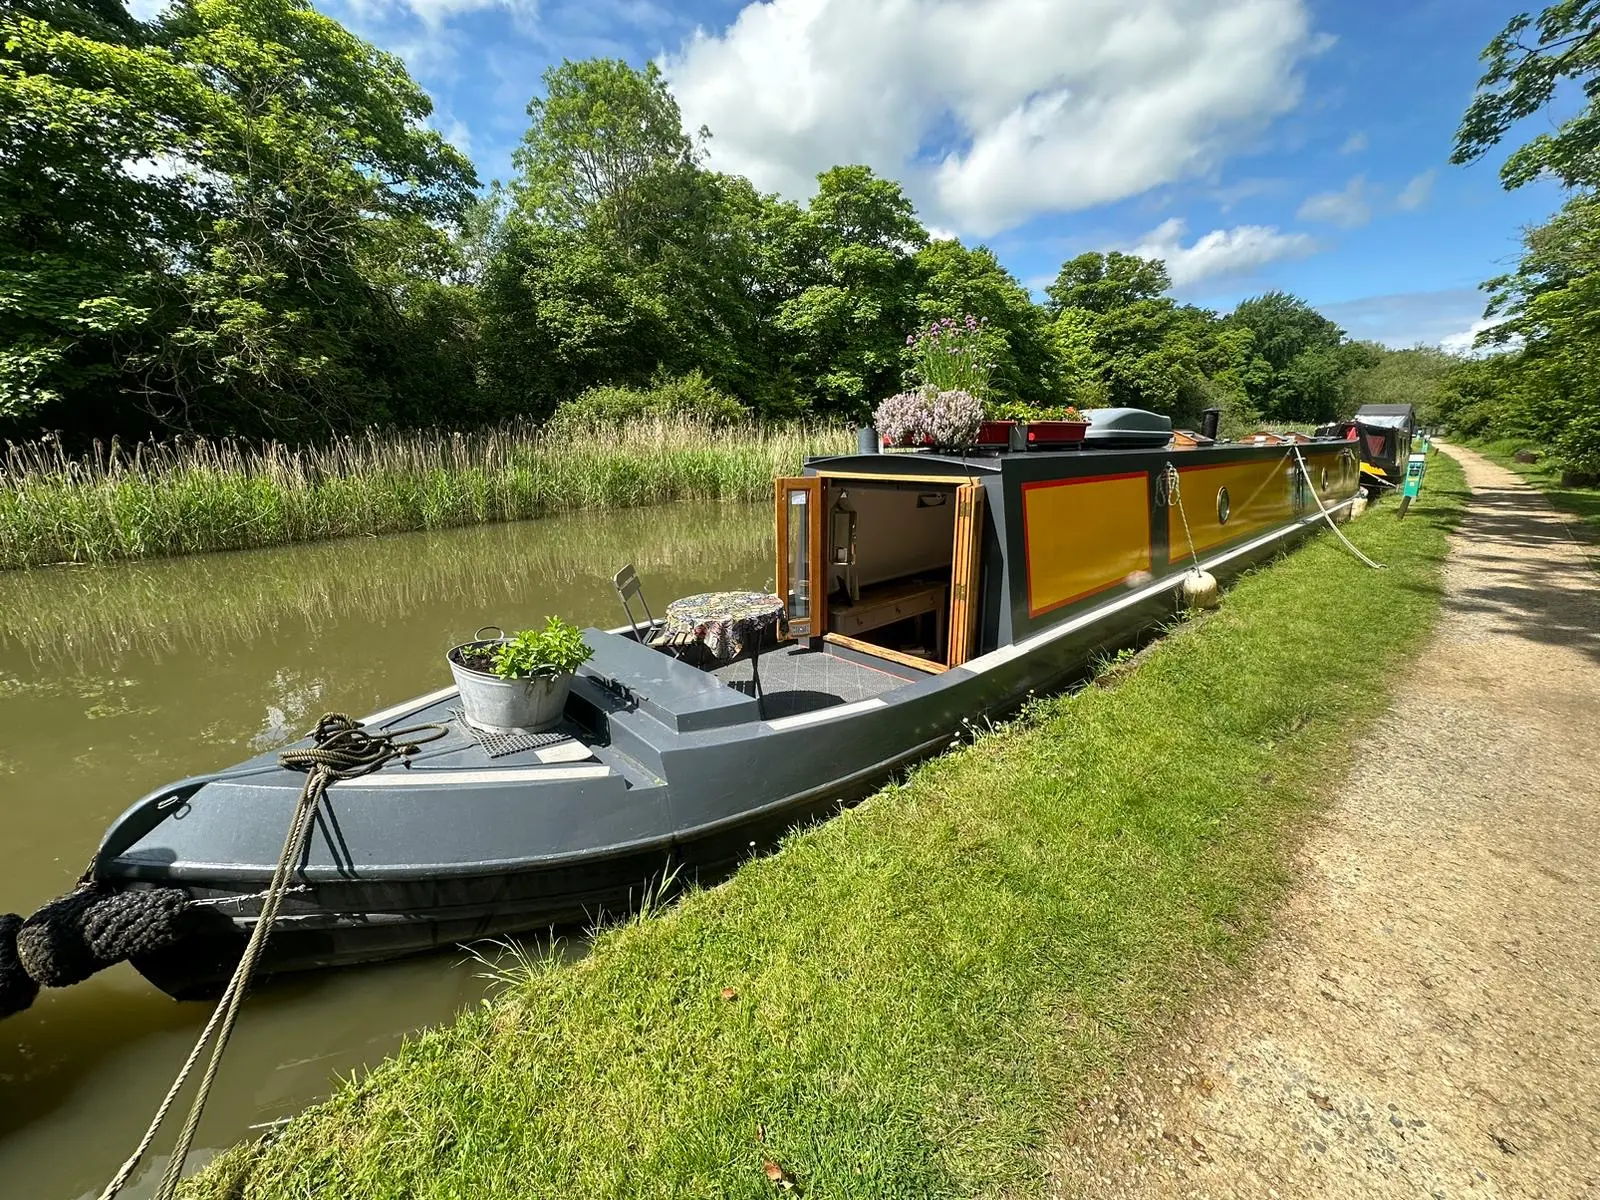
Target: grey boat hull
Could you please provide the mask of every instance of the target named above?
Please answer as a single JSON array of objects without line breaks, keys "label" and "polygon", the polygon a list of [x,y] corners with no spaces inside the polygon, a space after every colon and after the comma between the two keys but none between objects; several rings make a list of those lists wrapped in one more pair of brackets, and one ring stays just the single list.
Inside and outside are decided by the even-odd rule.
[{"label": "grey boat hull", "polygon": [[[859,799],[906,765],[943,749],[970,724],[1010,713],[1031,694],[1052,691],[1080,676],[1097,653],[1115,648],[1173,615],[1185,565],[1167,562],[1161,572],[1097,597],[1046,626],[987,649],[969,662],[934,675],[868,660],[836,647],[788,647],[768,653],[828,655],[825,665],[871,673],[877,690],[858,699],[823,694],[815,706],[773,717],[728,682],[644,646],[628,631],[586,631],[597,654],[575,679],[564,728],[581,758],[531,750],[492,760],[453,714],[454,691],[435,693],[367,719],[380,729],[441,721],[452,731],[413,760],[331,787],[261,965],[268,974],[320,969],[407,955],[478,940],[601,920],[631,908],[670,871],[681,881],[716,878],[793,827]],[[205,995],[225,982],[251,929],[303,779],[266,755],[218,775],[183,781],[139,801],[111,827],[95,859],[94,875],[122,887],[179,886],[190,893],[187,936],[169,951],[133,961],[152,983],[176,997]],[[1288,547],[1320,523],[1314,512],[1202,557],[1202,565],[1224,579]]]}]

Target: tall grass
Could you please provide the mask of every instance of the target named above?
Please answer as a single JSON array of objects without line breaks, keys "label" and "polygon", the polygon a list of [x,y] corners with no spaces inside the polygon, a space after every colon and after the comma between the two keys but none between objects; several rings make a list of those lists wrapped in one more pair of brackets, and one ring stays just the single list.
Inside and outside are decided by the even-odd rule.
[{"label": "tall grass", "polygon": [[629,507],[689,499],[750,501],[770,496],[773,476],[796,472],[807,453],[842,453],[852,445],[847,431],[819,426],[716,428],[692,418],[666,416],[580,433],[553,433],[521,421],[471,433],[375,431],[312,448],[205,441],[145,442],[126,447],[114,442],[85,457],[68,456],[53,442],[7,444],[0,465],[0,569],[60,563],[94,563],[525,519],[574,510]]}]

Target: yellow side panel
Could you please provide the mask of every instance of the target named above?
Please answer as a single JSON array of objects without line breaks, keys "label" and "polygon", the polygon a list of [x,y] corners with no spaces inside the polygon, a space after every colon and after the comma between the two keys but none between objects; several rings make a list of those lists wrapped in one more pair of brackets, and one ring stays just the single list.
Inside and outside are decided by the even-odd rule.
[{"label": "yellow side panel", "polygon": [[1023,528],[1027,567],[1029,615],[1034,617],[1123,582],[1134,573],[1151,569],[1148,473],[1140,472],[1023,484],[1022,491]]},{"label": "yellow side panel", "polygon": [[[1181,503],[1196,550],[1202,552],[1216,545],[1288,522],[1297,515],[1293,502],[1295,475],[1299,469],[1293,457],[1179,468]],[[1177,503],[1168,505],[1168,542],[1170,559],[1175,563],[1189,556],[1189,546]],[[1228,513],[1226,521],[1221,519],[1220,492],[1226,488]]]}]

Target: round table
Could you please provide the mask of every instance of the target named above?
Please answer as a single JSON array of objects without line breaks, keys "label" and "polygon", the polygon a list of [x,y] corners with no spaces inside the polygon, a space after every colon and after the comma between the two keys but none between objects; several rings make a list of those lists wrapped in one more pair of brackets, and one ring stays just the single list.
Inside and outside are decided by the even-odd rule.
[{"label": "round table", "polygon": [[699,643],[718,660],[731,661],[764,644],[770,631],[775,631],[780,639],[787,634],[787,617],[783,601],[777,595],[747,591],[729,591],[697,594],[674,600],[665,609],[663,639],[679,644]]},{"label": "round table", "polygon": [[778,595],[749,591],[730,591],[697,594],[674,600],[666,608],[660,642],[670,645],[699,645],[720,662],[733,662],[747,656],[752,664],[752,679],[759,711],[762,699],[759,676],[759,656],[763,648],[788,636],[788,621],[784,603]]}]

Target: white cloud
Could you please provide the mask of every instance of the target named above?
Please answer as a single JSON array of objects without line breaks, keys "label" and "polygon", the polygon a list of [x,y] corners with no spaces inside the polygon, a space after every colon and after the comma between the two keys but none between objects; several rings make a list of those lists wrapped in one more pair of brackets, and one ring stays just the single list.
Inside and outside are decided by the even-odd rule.
[{"label": "white cloud", "polygon": [[1351,178],[1343,190],[1318,193],[1307,198],[1296,211],[1299,219],[1327,222],[1346,228],[1354,228],[1366,224],[1372,216],[1372,194],[1363,175],[1356,175]]},{"label": "white cloud", "polygon": [[905,183],[927,216],[971,233],[987,235],[1042,213],[1083,209],[1212,170],[1300,100],[1299,61],[1320,49],[1303,0],[811,0],[750,2],[721,34],[699,31],[663,63],[689,127],[710,126],[712,166],[749,175],[761,186],[798,199],[810,195],[816,173],[838,163],[862,162]]},{"label": "white cloud", "polygon": [[1131,251],[1136,255],[1164,260],[1175,288],[1209,279],[1246,274],[1272,262],[1304,257],[1316,252],[1317,241],[1305,233],[1284,233],[1271,226],[1245,225],[1210,231],[1186,247],[1181,243],[1186,227],[1182,218],[1171,218],[1147,234]]},{"label": "white cloud", "polygon": [[1368,148],[1369,142],[1368,135],[1363,131],[1356,131],[1349,135],[1339,149],[1339,153],[1343,155],[1357,154],[1363,152]]},{"label": "white cloud", "polygon": [[1483,357],[1500,349],[1515,349],[1522,345],[1521,335],[1512,334],[1504,347],[1479,347],[1476,343],[1477,336],[1482,332],[1502,323],[1506,317],[1477,319],[1467,328],[1443,337],[1439,343],[1441,348],[1452,353]]},{"label": "white cloud", "polygon": [[172,0],[127,0],[126,6],[130,13],[138,20],[147,22],[153,20],[170,8]]},{"label": "white cloud", "polygon": [[1399,210],[1414,210],[1425,204],[1431,194],[1437,171],[1431,168],[1411,178],[1396,198],[1395,205]]}]

